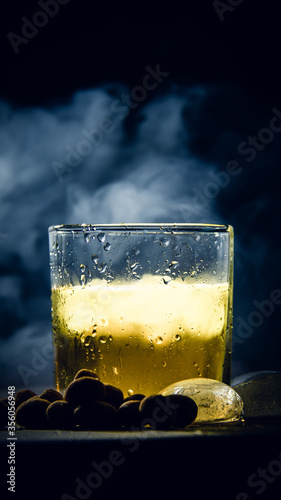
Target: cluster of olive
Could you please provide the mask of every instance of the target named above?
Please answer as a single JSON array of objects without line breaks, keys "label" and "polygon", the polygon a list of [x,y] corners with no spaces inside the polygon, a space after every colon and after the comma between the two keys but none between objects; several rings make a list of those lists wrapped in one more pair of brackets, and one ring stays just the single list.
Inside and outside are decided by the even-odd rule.
[{"label": "cluster of olive", "polygon": [[[59,392],[53,389],[47,389],[39,396],[29,389],[24,389],[17,392],[15,398],[15,419],[18,426],[30,429],[49,429],[114,430],[129,429],[133,430],[149,428],[158,429],[164,429],[183,428],[192,423],[196,418],[198,409],[196,403],[190,398],[186,396],[176,395],[171,396],[134,394],[126,398],[120,389],[110,384],[104,383],[100,380],[96,373],[90,370],[83,369],[76,374],[73,381],[68,385],[64,396]],[[7,409],[3,410],[6,404],[2,401],[0,405],[0,421],[7,426]]]}]

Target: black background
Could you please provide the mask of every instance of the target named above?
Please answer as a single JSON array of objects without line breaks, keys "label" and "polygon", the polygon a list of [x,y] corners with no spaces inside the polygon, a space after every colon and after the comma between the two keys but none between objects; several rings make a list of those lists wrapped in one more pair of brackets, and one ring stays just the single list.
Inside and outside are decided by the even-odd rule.
[{"label": "black background", "polygon": [[185,82],[220,82],[240,85],[246,89],[258,102],[270,107],[280,102],[280,87],[279,54],[280,44],[278,2],[270,1],[265,3],[252,0],[243,0],[232,10],[221,11],[221,21],[212,1],[172,2],[143,2],[134,4],[129,2],[96,2],[71,0],[65,5],[60,5],[60,11],[26,44],[21,43],[16,55],[7,35],[12,32],[20,36],[23,25],[22,16],[32,21],[33,15],[41,9],[36,1],[20,2],[12,1],[6,3],[1,16],[1,96],[21,104],[41,104],[51,99],[64,98],[75,90],[117,80],[133,85],[142,78],[144,66],[157,63],[169,69],[174,80]]}]

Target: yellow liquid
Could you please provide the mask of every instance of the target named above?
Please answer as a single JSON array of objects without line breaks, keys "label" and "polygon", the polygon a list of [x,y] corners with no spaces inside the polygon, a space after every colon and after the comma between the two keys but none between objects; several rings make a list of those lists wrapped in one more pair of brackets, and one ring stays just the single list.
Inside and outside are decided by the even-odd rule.
[{"label": "yellow liquid", "polygon": [[115,282],[108,284],[102,280],[95,280],[85,286],[79,286],[56,288],[52,289],[52,310],[54,339],[56,348],[56,375],[57,389],[63,392],[79,369],[88,368],[97,372],[102,381],[119,387],[126,395],[134,393],[155,394],[169,384],[186,378],[205,377],[222,381],[224,364],[229,353],[226,347],[228,292],[228,284],[187,284],[179,280],[172,280],[166,285],[161,277],[146,276],[137,283]]}]

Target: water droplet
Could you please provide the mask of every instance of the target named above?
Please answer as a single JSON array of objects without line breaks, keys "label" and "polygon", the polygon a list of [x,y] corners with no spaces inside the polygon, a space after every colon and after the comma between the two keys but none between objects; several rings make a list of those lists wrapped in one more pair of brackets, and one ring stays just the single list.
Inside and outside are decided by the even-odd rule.
[{"label": "water droplet", "polygon": [[106,233],[100,233],[97,235],[97,239],[101,242],[104,242],[106,237],[105,234]]},{"label": "water droplet", "polygon": [[170,277],[166,277],[166,275],[163,279],[164,284],[168,285],[167,284],[171,281],[171,278]]},{"label": "water droplet", "polygon": [[84,235],[84,239],[86,243],[90,243],[89,242],[91,238],[91,237],[90,233],[85,233]]},{"label": "water droplet", "polygon": [[111,341],[112,343],[113,339],[112,335],[109,335],[108,340],[110,343]]},{"label": "water droplet", "polygon": [[174,269],[175,269],[179,266],[179,262],[177,261],[173,261],[169,264],[169,268]]},{"label": "water droplet", "polygon": [[159,335],[156,339],[156,344],[161,344],[163,342],[163,338],[160,336]]},{"label": "water droplet", "polygon": [[162,364],[162,366],[165,367],[167,366],[166,360],[165,362],[163,359]]},{"label": "water droplet", "polygon": [[82,264],[81,263],[80,268],[81,273],[84,273],[86,268],[84,264]]},{"label": "water droplet", "polygon": [[214,275],[216,275],[217,274],[215,270],[211,273]]},{"label": "water droplet", "polygon": [[109,251],[111,247],[111,245],[108,241],[104,246],[105,247],[103,247],[105,251]]},{"label": "water droplet", "polygon": [[87,347],[89,346],[91,341],[92,337],[88,335],[84,340],[84,346]]},{"label": "water droplet", "polygon": [[86,283],[86,278],[85,274],[82,274],[80,278],[80,280],[82,287],[84,287]]},{"label": "water droplet", "polygon": [[139,264],[140,263],[136,262],[134,263],[130,266],[131,270],[135,270],[139,265]]},{"label": "water droplet", "polygon": [[95,264],[97,264],[99,260],[99,257],[95,254],[94,253],[91,257],[92,262]]},{"label": "water droplet", "polygon": [[102,262],[98,268],[98,270],[100,273],[104,273],[105,272],[107,268],[107,265],[104,261],[103,264]]},{"label": "water droplet", "polygon": [[106,343],[107,338],[105,337],[107,336],[100,336],[99,340],[101,344],[102,342],[103,344]]},{"label": "water droplet", "polygon": [[93,352],[91,358],[93,361],[95,358],[95,354]]},{"label": "water droplet", "polygon": [[99,354],[99,359],[103,359],[103,354]]},{"label": "water droplet", "polygon": [[129,396],[132,396],[134,393],[134,391],[130,389],[128,389],[128,391],[127,391]]},{"label": "water droplet", "polygon": [[181,340],[181,336],[178,334],[176,335],[175,336],[175,340],[177,341]]}]

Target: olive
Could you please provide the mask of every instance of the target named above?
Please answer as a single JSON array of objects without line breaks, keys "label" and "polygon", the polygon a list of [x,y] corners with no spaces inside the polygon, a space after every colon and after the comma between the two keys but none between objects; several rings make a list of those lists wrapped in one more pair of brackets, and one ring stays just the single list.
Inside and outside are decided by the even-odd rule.
[{"label": "olive", "polygon": [[46,400],[38,398],[40,397],[35,396],[21,403],[18,407],[15,414],[16,423],[20,426],[32,429],[42,429],[47,428],[47,422],[46,411],[50,403]]},{"label": "olive", "polygon": [[175,405],[169,403],[167,397],[160,395],[150,395],[141,400],[139,408],[140,412],[142,428],[148,425],[150,427],[157,429],[168,429],[172,427],[176,424],[176,419],[177,417]]},{"label": "olive", "polygon": [[74,418],[76,425],[78,425],[80,429],[95,430],[113,430],[119,428],[119,418],[117,410],[111,405],[105,402],[100,401],[96,401],[91,403],[78,406],[74,412]]},{"label": "olive", "polygon": [[80,369],[76,374],[74,378],[74,380],[78,379],[82,377],[90,377],[94,378],[99,379],[99,377],[97,373],[89,369]]},{"label": "olive", "polygon": [[88,403],[95,401],[100,401],[104,400],[105,396],[105,387],[103,383],[99,380],[95,378],[89,377],[81,377],[71,382],[66,389],[64,399],[75,407],[83,404]]},{"label": "olive", "polygon": [[70,429],[74,427],[74,411],[72,406],[66,401],[56,400],[49,405],[46,412],[47,420],[50,428],[55,429]]},{"label": "olive", "polygon": [[36,396],[36,393],[29,389],[22,389],[17,392],[15,396],[15,408],[17,408],[22,402],[26,401],[32,397]]},{"label": "olive", "polygon": [[145,398],[145,395],[138,393],[137,393],[126,397],[123,402],[124,403],[131,400],[137,401],[136,400],[140,401]]},{"label": "olive", "polygon": [[0,401],[0,429],[2,429],[6,426],[8,425],[8,408],[6,404],[2,401]]},{"label": "olive", "polygon": [[196,419],[198,411],[197,405],[193,399],[187,396],[181,395],[170,395],[165,398],[168,399],[169,403],[173,405],[173,406],[177,406],[176,411],[176,427],[184,427],[189,425]]},{"label": "olive", "polygon": [[50,402],[51,403],[58,400],[63,400],[63,398],[62,394],[58,391],[54,389],[50,388],[43,391],[39,397],[41,398],[39,399],[44,399]]},{"label": "olive", "polygon": [[116,408],[118,409],[121,404],[123,403],[124,397],[122,390],[110,384],[104,384],[105,386],[105,396],[104,401],[110,404]]},{"label": "olive", "polygon": [[130,400],[125,402],[124,402],[119,408],[118,412],[121,426],[126,426],[124,427],[129,428],[132,426],[139,426],[141,418],[139,409],[140,405],[140,401],[138,400]]}]

